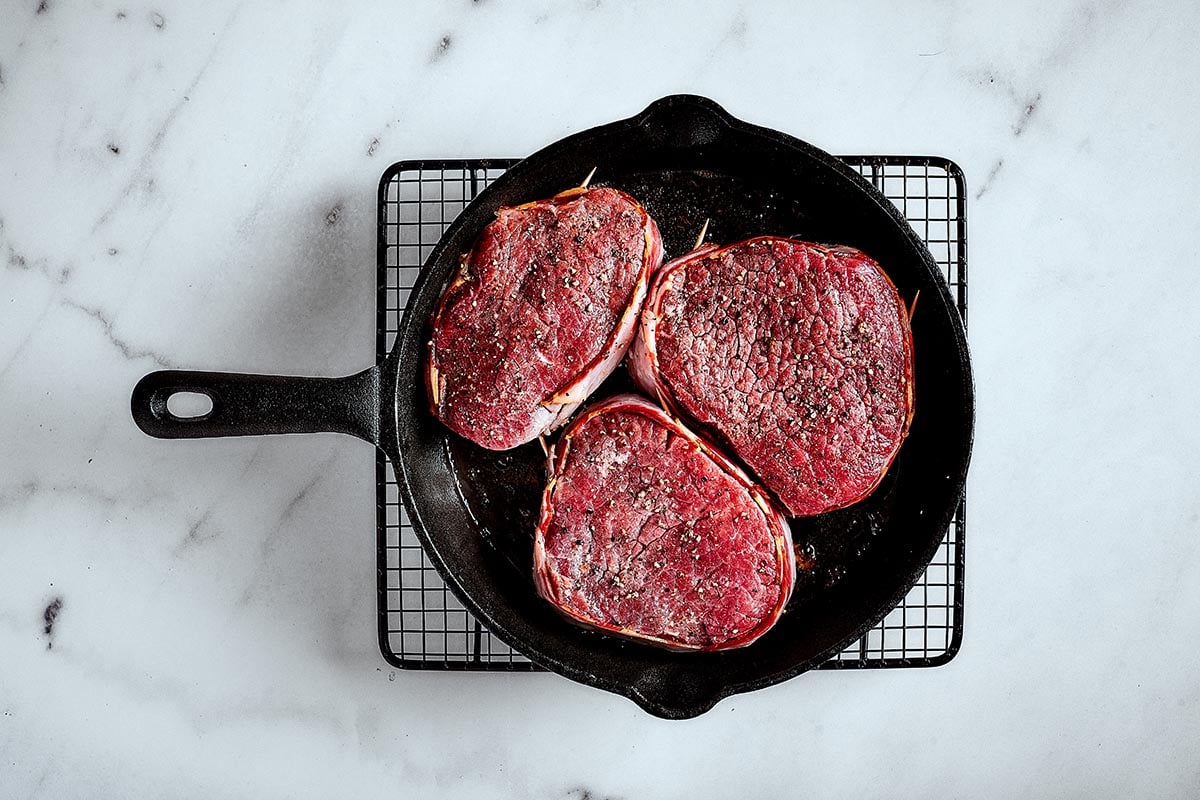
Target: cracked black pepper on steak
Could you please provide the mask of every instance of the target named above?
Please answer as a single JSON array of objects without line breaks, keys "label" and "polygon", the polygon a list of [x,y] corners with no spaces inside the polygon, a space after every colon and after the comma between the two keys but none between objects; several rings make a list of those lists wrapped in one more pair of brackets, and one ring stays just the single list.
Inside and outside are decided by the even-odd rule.
[{"label": "cracked black pepper on steak", "polygon": [[773,237],[760,237],[723,247],[708,245],[663,266],[653,281],[629,362],[638,385],[733,451],[780,500],[793,517],[809,516],[847,506],[868,496],[878,485],[907,434],[913,412],[913,349],[909,315],[894,285],[876,262],[857,250]]},{"label": "cracked black pepper on steak", "polygon": [[564,432],[550,453],[551,475],[543,496],[542,513],[534,541],[534,579],[540,594],[575,622],[648,643],[680,650],[723,650],[751,644],[774,624],[788,601],[795,579],[795,560],[786,524],[758,486],[709,444],[642,397],[621,394],[586,409]]},{"label": "cracked black pepper on steak", "polygon": [[656,224],[632,197],[613,188],[571,189],[550,199],[501,209],[461,260],[459,272],[445,291],[436,310],[426,366],[426,384],[433,414],[454,432],[488,449],[506,450],[528,442],[559,427],[619,363],[631,344],[650,277],[662,261],[662,243]]}]

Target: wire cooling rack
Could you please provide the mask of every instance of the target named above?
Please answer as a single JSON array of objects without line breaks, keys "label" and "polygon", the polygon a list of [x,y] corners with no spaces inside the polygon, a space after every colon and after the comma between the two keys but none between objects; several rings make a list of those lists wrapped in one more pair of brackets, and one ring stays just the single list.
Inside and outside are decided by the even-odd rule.
[{"label": "wire cooling rack", "polygon": [[[531,671],[539,668],[485,629],[451,593],[425,555],[406,514],[390,463],[380,454],[376,457],[380,641],[385,660],[399,668]],[[514,163],[513,159],[399,161],[384,172],[379,197],[377,353],[380,360],[391,348],[411,289],[422,266],[445,229],[472,198]],[[966,513],[965,493],[946,535],[927,570],[901,603],[862,638],[823,664],[821,668],[868,668],[934,666],[947,662],[959,651],[963,622],[963,574]],[[875,185],[899,209],[926,243],[946,276],[965,323],[967,307],[965,182],[958,166],[945,158],[900,156],[842,156],[843,160]]]}]

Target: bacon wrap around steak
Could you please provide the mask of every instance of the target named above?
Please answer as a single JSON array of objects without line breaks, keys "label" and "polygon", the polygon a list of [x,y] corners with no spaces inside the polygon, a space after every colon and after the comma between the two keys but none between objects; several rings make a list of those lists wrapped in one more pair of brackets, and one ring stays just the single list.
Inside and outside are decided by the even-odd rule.
[{"label": "bacon wrap around steak", "polygon": [[548,200],[500,209],[460,262],[460,270],[444,292],[434,317],[426,367],[426,385],[433,413],[454,432],[486,448],[502,451],[526,443],[558,427],[616,367],[630,346],[650,278],[662,261],[662,243],[656,224],[632,197],[613,188],[570,189]]},{"label": "bacon wrap around steak", "polygon": [[652,403],[633,395],[618,395],[586,409],[562,434],[550,453],[550,473],[534,543],[534,578],[538,592],[574,622],[670,649],[710,651],[741,647],[755,641],[775,623],[788,601],[795,581],[795,559],[785,520],[748,476],[710,445]]},{"label": "bacon wrap around steak", "polygon": [[894,285],[876,262],[857,250],[762,236],[724,247],[708,245],[664,265],[653,281],[629,361],[631,373],[642,388],[732,450],[780,500],[791,516],[804,517],[848,506],[875,490],[905,439],[913,413],[913,348],[909,315]]}]

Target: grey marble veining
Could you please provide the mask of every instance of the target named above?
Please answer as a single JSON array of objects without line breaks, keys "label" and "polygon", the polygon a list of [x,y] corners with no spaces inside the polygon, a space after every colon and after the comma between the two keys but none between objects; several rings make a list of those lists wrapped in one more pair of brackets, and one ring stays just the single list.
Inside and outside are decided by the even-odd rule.
[{"label": "grey marble veining", "polygon": [[[1200,497],[1194,488],[1200,287],[1196,274],[1200,163],[1195,157],[1198,8],[1109,2],[972,4],[613,3],[491,0],[404,4],[116,3],[27,0],[0,13],[0,762],[0,797],[247,797],[352,796],[609,798],[738,796],[1193,797],[1200,793],[1200,683],[1194,667],[1200,620]],[[374,358],[375,184],[386,165],[404,157],[523,155],[564,134],[637,112],[656,97],[681,90],[710,96],[740,118],[782,129],[832,151],[942,154],[963,165],[970,189],[971,334],[980,410],[970,496],[965,647],[950,665],[936,670],[814,674],[721,704],[699,720],[673,724],[649,718],[629,702],[549,676],[394,672],[380,660],[375,635],[373,452],[364,443],[331,435],[166,443],[141,436],[128,417],[129,389],[148,370],[172,367],[328,375],[356,372]]]}]

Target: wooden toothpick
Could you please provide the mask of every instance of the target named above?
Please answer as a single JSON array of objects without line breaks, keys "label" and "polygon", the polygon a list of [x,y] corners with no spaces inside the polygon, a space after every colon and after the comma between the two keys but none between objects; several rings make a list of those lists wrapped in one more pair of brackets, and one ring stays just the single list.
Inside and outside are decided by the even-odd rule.
[{"label": "wooden toothpick", "polygon": [[594,166],[582,182],[579,188],[586,189],[598,168]]},{"label": "wooden toothpick", "polygon": [[703,243],[710,223],[710,219],[706,218],[705,222],[694,244],[693,250],[698,249]]}]

